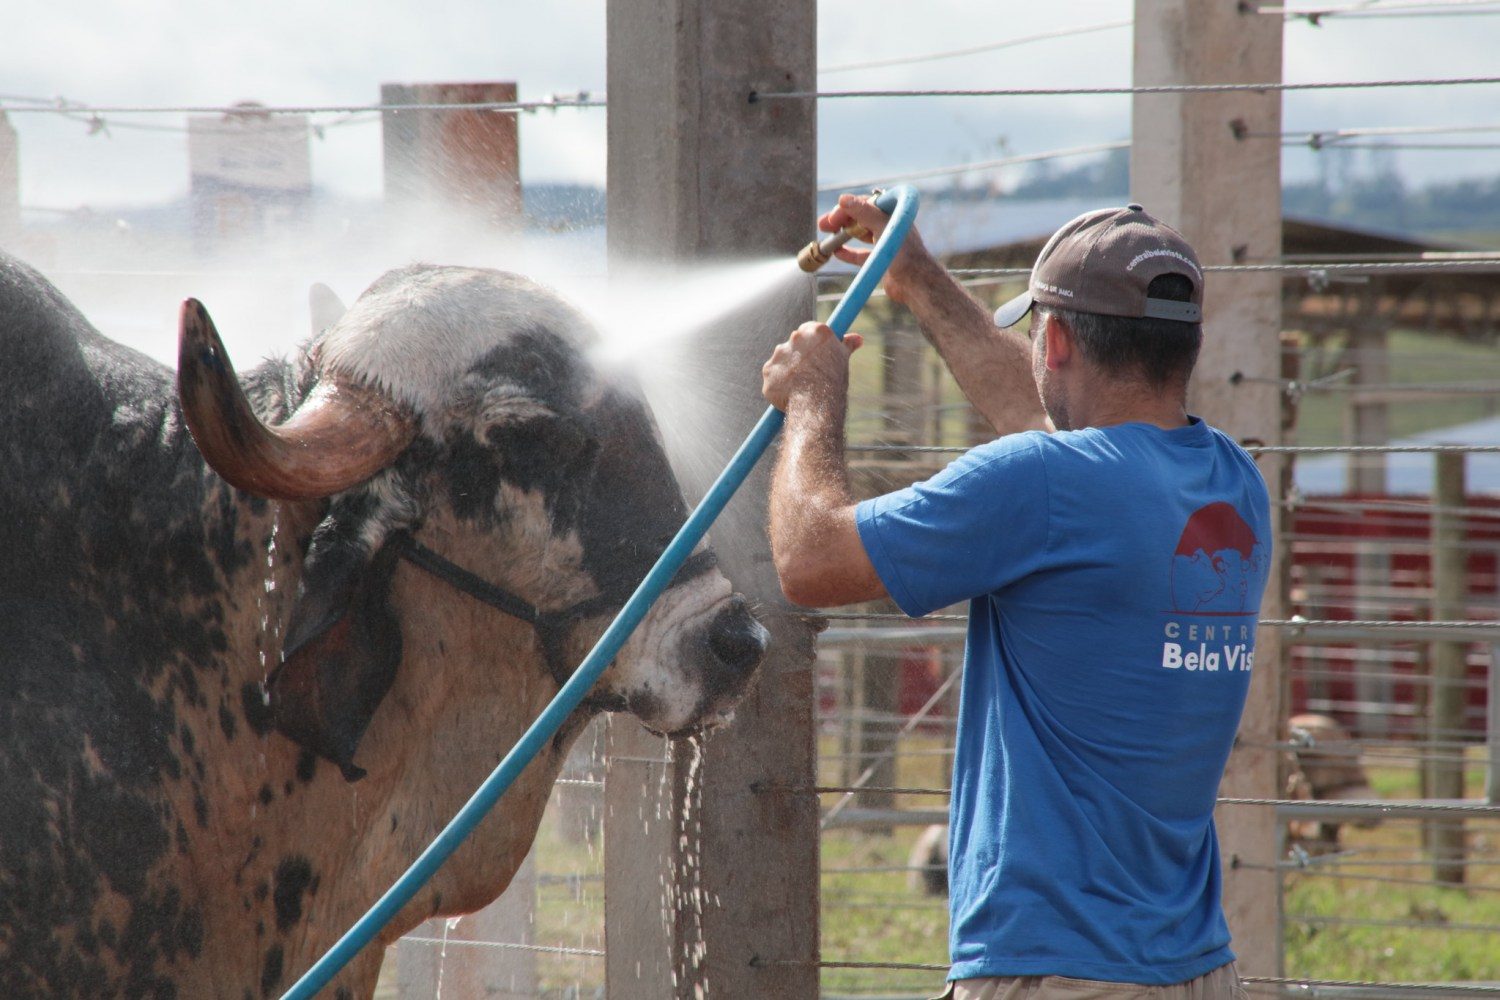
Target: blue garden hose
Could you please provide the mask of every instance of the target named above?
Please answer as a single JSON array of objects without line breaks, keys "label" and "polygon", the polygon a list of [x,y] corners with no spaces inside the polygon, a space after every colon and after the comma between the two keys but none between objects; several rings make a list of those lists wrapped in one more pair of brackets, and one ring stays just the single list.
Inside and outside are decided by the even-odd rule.
[{"label": "blue garden hose", "polygon": [[[579,705],[663,592],[757,463],[783,425],[786,414],[770,406],[585,659],[553,699],[457,814],[375,904],[283,995],[282,1000],[309,1000],[355,957],[417,893],[484,818],[507,789]],[[916,189],[903,184],[879,194],[874,203],[891,219],[827,322],[841,340],[880,281],[910,229],[919,204]]]}]

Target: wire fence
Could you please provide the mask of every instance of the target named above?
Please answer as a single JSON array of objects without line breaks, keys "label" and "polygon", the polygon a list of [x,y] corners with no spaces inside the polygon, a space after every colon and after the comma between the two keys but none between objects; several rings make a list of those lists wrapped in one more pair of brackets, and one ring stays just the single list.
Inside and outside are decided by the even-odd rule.
[{"label": "wire fence", "polygon": [[64,100],[26,99],[0,97],[0,111],[8,114],[89,115],[219,115],[227,118],[296,115],[366,115],[382,113],[439,112],[477,112],[514,113],[571,108],[606,108],[606,100],[582,91],[574,95],[557,95],[543,100],[523,101],[480,101],[476,102],[268,105],[259,104],[209,105],[86,104]]},{"label": "wire fence", "polygon": [[[923,896],[911,881],[935,871],[929,860],[899,860],[944,813],[899,800],[948,798],[966,614],[936,614],[917,623],[887,610],[825,613],[823,622],[873,626],[828,630],[815,683],[819,772],[815,784],[755,786],[757,797],[821,797],[826,908],[899,914],[900,932],[930,945],[934,962],[861,961],[858,921],[829,935],[827,960],[755,955],[751,965],[812,965],[828,971],[920,974],[924,981],[949,970],[942,960],[942,895]],[[1235,868],[1272,873],[1285,882],[1288,925],[1318,929],[1490,934],[1500,931],[1500,910],[1475,910],[1490,919],[1404,917],[1362,912],[1313,912],[1300,886],[1331,883],[1492,898],[1500,883],[1480,881],[1500,865],[1485,840],[1461,857],[1439,857],[1422,837],[1389,833],[1452,820],[1481,825],[1500,817],[1500,804],[1478,799],[1440,803],[1421,796],[1424,771],[1454,760],[1480,774],[1494,763],[1474,755],[1500,735],[1431,725],[1428,704],[1414,698],[1410,712],[1424,724],[1405,739],[1320,740],[1309,736],[1241,743],[1241,749],[1358,765],[1398,788],[1393,798],[1332,799],[1223,797],[1224,808],[1273,811],[1281,827],[1306,816],[1350,827],[1373,818],[1384,824],[1378,836],[1349,829],[1341,853],[1314,855],[1300,845],[1268,861],[1233,859]],[[570,774],[558,781],[530,886],[532,914],[515,941],[469,939],[429,927],[402,940],[438,957],[439,992],[447,951],[486,951],[554,966],[528,966],[534,987],[505,996],[603,995],[602,746],[597,739]],[[1437,678],[1415,645],[1448,642],[1500,647],[1500,620],[1473,616],[1496,610],[1479,600],[1461,618],[1435,619],[1428,587],[1374,595],[1367,580],[1343,585],[1308,585],[1301,604],[1308,614],[1259,620],[1260,627],[1281,631],[1296,659],[1291,668],[1297,683],[1389,683],[1429,692],[1442,687],[1493,694],[1488,652],[1475,652],[1476,677]],[[0,113],[61,115],[98,132],[111,127],[179,130],[176,126],[120,120],[125,117],[199,114],[333,117],[318,128],[375,122],[380,116],[427,110],[520,114],[605,107],[605,98],[581,92],[538,101],[413,104],[234,106],[86,104],[0,96]],[[873,98],[967,98],[1278,92],[1479,86],[1500,83],[1500,76],[1452,78],[1112,87],[751,92],[749,103]],[[1215,264],[1204,270],[1222,275],[1274,274],[1323,282],[1336,277],[1500,275],[1500,253],[1475,252],[1431,258],[1284,260]],[[1500,380],[1349,383],[1337,374],[1304,379],[1240,374],[1232,382],[1271,385],[1292,395],[1338,397],[1384,392],[1483,397],[1500,394]],[[1456,517],[1470,530],[1500,521],[1500,508],[1384,500],[1334,500],[1290,495],[1276,501],[1284,511],[1360,517],[1371,514]],[[1250,988],[1305,995],[1316,990],[1384,991],[1388,995],[1500,996],[1500,985],[1247,976]],[[1419,126],[1240,134],[1318,148],[1359,148],[1360,140],[1398,140],[1418,149],[1417,137],[1500,132],[1500,125]],[[1500,13],[1500,4],[1433,1],[1305,9],[1260,5],[1249,12],[1311,22],[1360,18]],[[893,180],[922,180],[1116,151],[1130,145],[1117,140],[819,186],[820,191],[855,189]],[[1500,444],[1249,445],[1251,454],[1289,456],[1494,455]],[[948,50],[823,67],[827,75],[967,57],[1036,42],[1127,27],[1131,21],[1114,21]],[[1434,550],[1427,539],[1357,539],[1304,531],[1284,534],[1284,542]],[[850,455],[955,456],[964,445],[851,442]],[[971,287],[1027,278],[1030,268],[976,267],[953,271]],[[1390,612],[1381,617],[1324,617],[1311,610],[1345,601]],[[1440,864],[1464,870],[1467,881],[1400,873]],[[1379,699],[1345,715],[1393,715],[1397,707]],[[1325,647],[1357,643],[1358,671],[1335,668],[1347,651]],[[961,413],[965,405],[935,402],[917,410]],[[1406,521],[1362,520],[1366,528],[1397,529]],[[1448,144],[1447,149],[1490,148],[1488,143]],[[1477,542],[1467,538],[1451,545],[1473,549]],[[869,990],[842,980],[836,989]]]},{"label": "wire fence", "polygon": [[[1470,570],[1470,612],[1445,620],[1434,613],[1434,594],[1425,570],[1391,570],[1382,583],[1362,578],[1351,568],[1300,579],[1296,611],[1307,612],[1259,621],[1287,641],[1291,683],[1306,686],[1309,710],[1335,712],[1342,722],[1369,730],[1342,742],[1292,734],[1285,740],[1239,742],[1240,749],[1277,753],[1296,774],[1316,767],[1358,770],[1384,789],[1400,778],[1399,802],[1366,795],[1349,799],[1224,797],[1224,810],[1274,810],[1288,846],[1283,857],[1234,861],[1237,868],[1278,875],[1287,904],[1283,931],[1294,944],[1305,934],[1408,934],[1480,936],[1496,925],[1499,857],[1487,854],[1500,805],[1474,784],[1494,785],[1495,755],[1486,756],[1485,697],[1492,697],[1491,649],[1500,639],[1496,569]],[[829,612],[828,655],[852,659],[820,677],[823,739],[838,741],[821,759],[820,781],[809,785],[761,789],[762,795],[814,797],[843,805],[843,815],[823,826],[842,863],[825,865],[825,908],[897,906],[936,870],[916,855],[926,831],[943,822],[950,790],[946,780],[957,721],[956,702],[945,702],[941,720],[926,718],[916,740],[895,737],[903,714],[872,711],[863,694],[878,673],[910,687],[913,676],[942,677],[924,658],[963,643],[967,616],[949,612],[918,621],[884,610]],[[1290,520],[1280,539],[1302,552],[1383,553],[1402,560],[1443,551],[1493,552],[1484,534],[1500,526],[1500,507],[1422,499],[1305,496],[1294,491],[1276,502]],[[1251,454],[1298,458],[1500,454],[1500,444],[1424,444],[1248,445]],[[1254,987],[1260,991],[1405,989],[1412,995],[1500,995],[1500,987],[1448,983],[1266,978]],[[969,450],[967,445],[880,441],[874,428],[847,446],[852,463],[870,457],[915,469]],[[1360,891],[1384,893],[1391,902],[1466,895],[1461,913],[1444,904],[1439,916],[1412,918],[1379,910],[1323,910],[1330,892],[1335,899],[1357,899]],[[1447,260],[1286,260],[1254,266],[1304,276],[1329,263],[1361,269],[1410,263],[1416,273],[1442,274]],[[1430,769],[1457,765],[1467,770],[1470,799],[1444,802],[1421,798]],[[1379,389],[1411,388],[1439,396],[1489,396],[1500,384],[1444,376],[1414,385],[1367,382]],[[1448,636],[1466,646],[1469,675],[1442,679],[1428,672],[1428,649]],[[1437,689],[1462,691],[1472,700],[1463,726],[1434,725],[1428,705]],[[1429,827],[1462,823],[1471,843],[1459,857],[1440,855],[1426,845]],[[847,845],[890,839],[898,856],[913,844],[905,865],[887,855],[857,855]],[[1465,532],[1457,541],[1435,543],[1428,535],[1432,518],[1445,518]],[[1373,700],[1324,695],[1356,684],[1389,686]],[[880,980],[870,964],[831,964],[829,970],[862,972],[871,991],[898,979]],[[863,772],[894,757],[897,763],[863,784],[837,778]],[[1323,395],[1356,397],[1336,371]],[[987,277],[1024,277],[1026,269],[969,268]],[[1323,851],[1365,851],[1340,869]],[[1495,256],[1462,260],[1463,267],[1494,268]],[[1370,735],[1393,725],[1405,736],[1385,739]],[[1263,380],[1283,389],[1315,380]],[[887,887],[880,896],[858,891],[875,882]],[[1286,350],[1294,364],[1313,352]],[[886,971],[897,978],[914,970],[903,965]],[[1431,359],[1438,371],[1453,361],[1441,356]],[[1500,966],[1480,976],[1500,980]],[[1346,534],[1353,522],[1368,536]]]},{"label": "wire fence", "polygon": [[750,103],[790,100],[826,100],[868,98],[895,99],[899,98],[980,97],[1038,97],[1135,95],[1150,94],[1267,93],[1308,91],[1417,88],[1488,85],[1500,83],[1500,76],[1470,76],[1462,77],[1418,79],[1393,79],[1333,82],[1329,81],[1191,84],[1097,87],[853,90],[833,91],[752,91],[747,95]]}]

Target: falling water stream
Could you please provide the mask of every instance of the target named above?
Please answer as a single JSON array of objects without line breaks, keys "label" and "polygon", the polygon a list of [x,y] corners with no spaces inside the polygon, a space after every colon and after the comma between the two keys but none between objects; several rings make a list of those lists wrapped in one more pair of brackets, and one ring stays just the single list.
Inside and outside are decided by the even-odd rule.
[{"label": "falling water stream", "polygon": [[[269,706],[270,698],[268,686],[269,662],[273,650],[279,661],[281,654],[281,613],[274,607],[277,584],[276,577],[280,524],[278,504],[273,503],[271,528],[267,539],[263,584],[256,596],[259,627],[257,645],[260,670],[259,692],[264,706]],[[268,770],[263,737],[258,759],[263,775]],[[251,819],[256,816],[257,802],[251,802]]]},{"label": "falling water stream", "polygon": [[449,935],[460,923],[461,917],[451,917],[443,920],[442,942],[440,947],[434,1000],[441,1000],[444,974],[446,963]]},{"label": "falling water stream", "polygon": [[[683,932],[681,964],[690,981],[696,1000],[706,1000],[708,993],[706,974],[707,947],[703,924],[705,895],[702,884],[701,861],[701,814],[702,771],[706,734],[696,734],[674,743],[674,756],[681,775],[682,798],[679,821],[676,862],[672,887],[673,905]],[[674,986],[677,982],[677,974],[674,968]]]},{"label": "falling water stream", "polygon": [[279,657],[281,624],[279,614],[274,614],[271,606],[277,586],[276,573],[279,527],[279,505],[273,503],[271,528],[266,547],[265,574],[262,590],[257,596],[257,605],[259,613],[260,639],[258,653],[262,676],[261,681],[261,692],[264,703],[269,705],[269,695],[267,684],[269,673],[268,661],[271,648],[277,649]]}]

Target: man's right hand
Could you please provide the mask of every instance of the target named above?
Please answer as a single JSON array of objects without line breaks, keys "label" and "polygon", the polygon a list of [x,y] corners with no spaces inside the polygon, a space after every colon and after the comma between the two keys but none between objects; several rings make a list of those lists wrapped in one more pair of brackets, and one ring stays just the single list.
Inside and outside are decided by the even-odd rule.
[{"label": "man's right hand", "polygon": [[829,326],[809,321],[793,331],[788,340],[775,348],[771,357],[763,367],[763,395],[770,404],[783,412],[788,412],[791,397],[799,393],[810,393],[813,398],[822,401],[835,399],[842,404],[847,396],[849,356],[863,344],[863,337],[850,331],[841,342]]},{"label": "man's right hand", "polygon": [[[941,275],[941,267],[927,250],[917,231],[913,226],[886,272],[883,285],[888,297],[900,303],[910,305],[910,292],[918,282],[932,280],[934,271]],[[873,204],[873,198],[846,193],[840,196],[838,206],[818,219],[818,229],[832,234],[852,225],[862,226],[871,231],[878,240],[890,218]],[[870,250],[853,248],[847,244],[835,252],[839,259],[856,266],[862,266],[871,254]]]}]

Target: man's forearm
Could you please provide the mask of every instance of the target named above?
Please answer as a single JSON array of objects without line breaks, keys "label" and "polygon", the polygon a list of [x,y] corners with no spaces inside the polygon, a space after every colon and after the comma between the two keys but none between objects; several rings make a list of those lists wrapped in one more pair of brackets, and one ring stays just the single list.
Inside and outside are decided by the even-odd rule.
[{"label": "man's forearm", "polygon": [[784,555],[813,553],[821,549],[837,512],[852,504],[844,448],[845,399],[841,396],[822,400],[794,398],[788,408],[787,417],[774,473],[770,502],[771,539],[780,564]]},{"label": "man's forearm", "polygon": [[995,327],[990,310],[971,297],[937,261],[927,256],[903,277],[904,300],[921,325],[924,335],[934,344],[963,393],[999,434],[1048,427],[1031,372],[1029,344],[1021,337]]},{"label": "man's forearm", "polygon": [[763,369],[763,394],[787,415],[771,486],[769,527],[774,561],[784,594],[793,603],[811,607],[827,607],[872,600],[885,596],[884,586],[866,552],[859,531],[844,456],[844,424],[847,402],[849,353],[863,341],[853,332],[841,344],[831,329],[822,324],[805,323],[775,350]]}]

